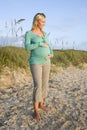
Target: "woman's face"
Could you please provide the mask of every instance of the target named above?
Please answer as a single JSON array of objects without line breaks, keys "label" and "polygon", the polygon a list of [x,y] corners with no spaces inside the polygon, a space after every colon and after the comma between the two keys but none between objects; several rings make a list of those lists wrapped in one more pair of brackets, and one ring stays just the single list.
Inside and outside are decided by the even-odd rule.
[{"label": "woman's face", "polygon": [[38,26],[41,30],[45,25],[46,19],[44,17],[42,18],[38,21]]}]

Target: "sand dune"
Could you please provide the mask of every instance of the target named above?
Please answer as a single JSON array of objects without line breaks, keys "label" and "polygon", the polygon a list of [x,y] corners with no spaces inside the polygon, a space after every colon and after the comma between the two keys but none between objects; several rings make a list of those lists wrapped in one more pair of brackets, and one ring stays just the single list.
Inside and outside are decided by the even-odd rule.
[{"label": "sand dune", "polygon": [[32,99],[33,85],[32,80],[29,80],[29,82],[25,84],[21,83],[17,84],[14,86],[9,86],[5,88],[1,87],[0,90],[0,130],[2,129],[11,130],[87,130],[87,69],[73,69],[69,68],[67,69],[63,69],[62,71],[55,74],[52,73],[50,76],[48,97],[46,98],[45,103],[52,107],[52,108],[51,112],[47,113],[41,110],[40,111],[42,118],[40,122],[36,122],[33,118],[33,106]]}]

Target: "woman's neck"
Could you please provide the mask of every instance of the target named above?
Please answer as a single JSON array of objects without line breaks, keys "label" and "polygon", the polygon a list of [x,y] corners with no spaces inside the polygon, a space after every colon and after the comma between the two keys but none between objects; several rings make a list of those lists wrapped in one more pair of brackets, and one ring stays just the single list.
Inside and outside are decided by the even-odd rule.
[{"label": "woman's neck", "polygon": [[32,32],[40,36],[44,36],[44,34],[43,30],[39,29],[41,28],[37,28],[33,30],[32,31]]}]

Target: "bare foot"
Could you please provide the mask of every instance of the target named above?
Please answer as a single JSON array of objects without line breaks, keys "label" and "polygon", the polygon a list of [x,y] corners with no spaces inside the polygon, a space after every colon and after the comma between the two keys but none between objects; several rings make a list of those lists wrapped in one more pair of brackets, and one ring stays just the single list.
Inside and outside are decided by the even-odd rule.
[{"label": "bare foot", "polygon": [[51,111],[51,108],[47,106],[42,105],[41,107],[40,105],[40,109],[41,109],[47,112]]},{"label": "bare foot", "polygon": [[34,118],[38,121],[42,120],[41,119],[40,114],[37,112],[35,112]]}]

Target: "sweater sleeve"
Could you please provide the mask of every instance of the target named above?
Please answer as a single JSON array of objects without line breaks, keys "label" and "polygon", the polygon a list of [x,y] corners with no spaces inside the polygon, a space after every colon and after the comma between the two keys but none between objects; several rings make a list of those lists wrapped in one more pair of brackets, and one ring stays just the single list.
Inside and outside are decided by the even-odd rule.
[{"label": "sweater sleeve", "polygon": [[25,49],[28,50],[33,50],[39,47],[40,46],[44,45],[43,44],[42,42],[36,42],[35,44],[31,44],[31,36],[28,31],[27,33],[26,31],[25,38]]},{"label": "sweater sleeve", "polygon": [[52,46],[49,46],[50,50],[50,54],[52,55],[53,58],[53,51],[51,47]]},{"label": "sweater sleeve", "polygon": [[45,42],[49,45],[50,53],[52,56],[53,58],[53,51],[48,38],[48,36],[45,32]]}]

